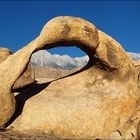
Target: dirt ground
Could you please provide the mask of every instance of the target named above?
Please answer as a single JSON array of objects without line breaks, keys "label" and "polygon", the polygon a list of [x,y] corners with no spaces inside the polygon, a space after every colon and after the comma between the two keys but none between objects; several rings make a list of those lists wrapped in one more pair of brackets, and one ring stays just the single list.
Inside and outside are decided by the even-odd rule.
[{"label": "dirt ground", "polygon": [[[22,134],[18,132],[6,131],[0,131],[0,140],[63,140],[61,139],[60,139],[54,136],[42,135],[44,134],[40,135],[28,135]],[[67,139],[62,139],[65,140]]]}]

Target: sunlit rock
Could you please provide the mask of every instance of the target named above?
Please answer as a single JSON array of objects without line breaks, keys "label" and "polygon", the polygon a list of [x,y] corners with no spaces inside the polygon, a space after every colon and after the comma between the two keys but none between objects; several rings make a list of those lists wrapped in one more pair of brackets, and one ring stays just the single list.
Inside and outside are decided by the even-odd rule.
[{"label": "sunlit rock", "polygon": [[[94,25],[80,18],[65,16],[67,17],[57,17],[49,21],[42,30],[40,35],[32,42],[11,56],[0,64],[0,80],[2,81],[0,85],[1,90],[0,95],[1,99],[0,108],[2,108],[0,112],[0,125],[4,126],[7,121],[13,116],[11,123],[7,128],[13,131],[18,131],[27,134],[43,134],[56,136],[62,139],[100,139],[119,138],[128,139],[137,138],[137,134],[139,119],[139,113],[138,109],[139,103],[138,75],[136,67],[119,43],[114,40],[113,38],[102,32],[96,29]],[[13,117],[15,102],[12,102],[11,97],[13,98],[11,88],[17,79],[24,71],[27,66],[33,52],[43,48],[51,48],[62,45],[72,45],[80,47],[83,50],[89,55],[89,62],[86,67],[72,75],[46,84],[33,84],[16,96],[17,104],[15,115]],[[136,115],[138,119],[134,119]]]}]

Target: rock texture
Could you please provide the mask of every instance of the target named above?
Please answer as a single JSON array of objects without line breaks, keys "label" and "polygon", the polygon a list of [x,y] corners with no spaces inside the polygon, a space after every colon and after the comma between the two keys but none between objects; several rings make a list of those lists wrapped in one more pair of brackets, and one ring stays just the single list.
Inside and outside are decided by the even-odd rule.
[{"label": "rock texture", "polygon": [[28,65],[28,66],[20,77],[17,79],[12,88],[15,90],[18,89],[23,88],[28,85],[32,84],[35,80],[35,75],[34,71],[30,65]]},{"label": "rock texture", "polygon": [[12,53],[9,49],[5,48],[0,48],[0,63],[4,61],[6,59],[7,59],[8,56],[12,54]]},{"label": "rock texture", "polygon": [[[13,115],[16,106],[15,101],[13,94],[11,94],[13,85],[18,78],[25,70],[30,59],[32,53],[37,50],[42,48],[47,45],[50,47],[54,45],[54,43],[58,45],[58,42],[61,42],[63,44],[70,45],[74,44],[78,46],[84,45],[85,46],[87,45],[88,47],[81,47],[87,52],[93,52],[93,51],[97,45],[98,41],[98,33],[95,26],[88,22],[84,20],[79,18],[67,17],[59,17],[57,18],[52,19],[54,20],[49,21],[43,29],[40,35],[36,39],[26,46],[7,58],[6,60],[1,63],[0,68],[0,81],[1,79],[0,86],[0,90],[1,88],[0,95],[0,101],[1,99],[0,106],[1,110],[0,111],[0,127],[3,128],[4,126]],[[68,24],[69,21],[70,27]],[[56,33],[53,32],[55,31]]]},{"label": "rock texture", "polygon": [[[16,96],[17,104],[17,110],[8,127],[14,131],[18,131],[29,134],[34,134],[41,133],[58,137],[64,139],[115,139],[113,138],[127,139],[138,138],[137,130],[138,130],[139,117],[135,118],[139,113],[137,107],[139,104],[138,74],[135,66],[121,46],[121,45],[108,35],[96,29],[94,25],[82,19],[74,17],[56,17],[48,22],[44,27],[39,36],[34,41],[11,56],[8,57],[0,66],[0,78],[5,81],[0,82],[1,93],[0,94],[1,99],[0,108],[0,124],[2,127],[13,114],[15,106],[15,103],[10,100],[13,97],[11,93],[11,87],[20,75],[22,74],[30,59],[31,54],[36,51],[45,47],[50,48],[61,45],[71,45],[78,46],[88,54],[90,58],[86,67],[72,75],[46,84],[34,84],[29,87]],[[10,70],[9,65],[13,65]],[[22,61],[22,65],[18,66]],[[3,111],[7,109],[7,113]],[[13,66],[14,63],[18,64]],[[4,104],[6,108],[3,108]],[[12,74],[12,76],[7,76]]]},{"label": "rock texture", "polygon": [[14,84],[18,78],[20,76],[21,76],[24,71],[25,70],[29,60],[31,53],[33,49],[33,47],[28,47],[31,45],[28,45],[28,46],[20,50],[14,54],[9,56],[7,59],[0,64],[0,81],[1,79],[0,86],[0,121],[0,126],[2,129],[11,117],[12,117],[15,110],[16,105],[14,95],[12,93],[12,88]]},{"label": "rock texture", "polygon": [[76,73],[75,72],[80,70],[82,68],[76,68],[71,70],[61,69],[59,68],[55,69],[57,68],[43,67],[34,67],[32,66],[33,71],[34,69],[35,75],[35,80],[39,82],[43,81],[41,82],[45,83],[43,82],[48,82],[58,79],[63,78],[63,77],[71,75],[72,73]]},{"label": "rock texture", "polygon": [[[35,78],[35,75],[33,70],[29,64],[26,69],[25,70],[25,71],[17,80],[14,84],[13,87],[13,89],[17,89],[22,88],[34,82]],[[13,54],[9,49],[5,48],[0,48],[0,63],[1,63],[8,58],[8,56],[12,55]]]},{"label": "rock texture", "polygon": [[137,70],[138,76],[139,89],[140,92],[140,60],[136,60],[134,61],[133,62]]}]

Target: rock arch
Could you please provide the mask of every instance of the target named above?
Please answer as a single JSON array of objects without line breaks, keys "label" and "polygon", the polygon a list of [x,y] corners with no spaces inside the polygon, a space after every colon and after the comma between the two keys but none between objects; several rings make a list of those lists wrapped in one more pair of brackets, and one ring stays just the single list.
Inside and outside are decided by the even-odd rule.
[{"label": "rock arch", "polygon": [[[91,62],[86,70],[72,76],[51,83],[46,90],[48,95],[53,101],[48,103],[48,108],[44,109],[48,111],[53,110],[47,117],[45,129],[40,120],[35,120],[36,124],[23,127],[20,130],[34,130],[38,131],[38,127],[42,131],[48,134],[52,132],[60,137],[67,138],[67,137],[74,138],[108,138],[110,134],[117,130],[121,131],[133,114],[139,97],[137,80],[138,76],[135,67],[119,43],[117,43],[114,39],[102,32],[96,29],[94,25],[80,18],[65,16],[67,17],[57,17],[49,21],[44,27],[38,37],[29,44],[12,55],[0,64],[0,90],[1,88],[0,97],[0,126],[3,127],[12,116],[15,109],[15,103],[13,94],[11,93],[13,85],[24,71],[28,64],[32,53],[45,47],[49,48],[61,45],[74,45],[79,47],[89,55]],[[69,101],[70,104],[64,103],[70,99],[74,100],[78,98],[75,103],[76,111],[74,107]],[[58,106],[61,100],[65,106]],[[86,112],[86,105],[87,105],[90,110]],[[68,110],[68,114],[64,113],[63,110]],[[58,89],[62,93],[61,95],[57,93]],[[83,104],[83,108],[80,108],[80,104]],[[53,103],[55,99],[58,103]],[[58,123],[55,115],[59,119]],[[128,133],[123,136],[126,138]],[[68,100],[62,100],[63,97]],[[67,87],[65,91],[63,87]],[[65,107],[69,105],[69,109]],[[52,104],[57,107],[52,107]],[[132,134],[130,129],[129,134]],[[61,125],[57,124],[61,122]],[[108,121],[108,124],[104,123]]]}]

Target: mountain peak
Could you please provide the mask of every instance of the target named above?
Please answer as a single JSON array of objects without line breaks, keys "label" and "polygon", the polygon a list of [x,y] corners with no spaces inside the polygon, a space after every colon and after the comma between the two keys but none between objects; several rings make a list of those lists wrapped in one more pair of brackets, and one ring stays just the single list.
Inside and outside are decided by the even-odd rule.
[{"label": "mountain peak", "polygon": [[[63,55],[53,54],[53,55],[48,52],[47,50],[40,50],[36,52],[32,55],[30,63],[31,65],[43,67],[44,66],[55,68],[70,69],[72,69],[78,67],[83,67],[88,63],[89,57],[86,55],[81,57],[77,57],[73,58],[68,55]],[[128,54],[132,60],[140,60],[140,53],[138,53],[128,52]]]},{"label": "mountain peak", "polygon": [[78,67],[83,67],[87,64],[89,59],[88,56],[80,57],[73,58],[68,55],[62,55],[62,56],[57,54],[53,54],[53,55],[48,52],[49,51],[44,50],[40,50],[36,52],[32,55],[30,63],[31,65],[43,67],[44,66],[48,66],[54,68],[59,68],[57,67],[64,69],[72,69]]}]

